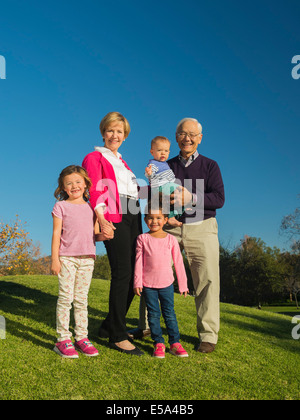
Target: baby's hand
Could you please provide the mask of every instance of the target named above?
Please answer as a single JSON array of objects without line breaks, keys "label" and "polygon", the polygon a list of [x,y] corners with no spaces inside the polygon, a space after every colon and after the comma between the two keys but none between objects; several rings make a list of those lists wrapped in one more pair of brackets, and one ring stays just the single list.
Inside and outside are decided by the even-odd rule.
[{"label": "baby's hand", "polygon": [[189,292],[189,290],[184,291],[186,292],[181,292],[180,295],[184,295],[184,298],[186,298],[186,297]]},{"label": "baby's hand", "polygon": [[141,296],[142,290],[142,288],[134,288],[134,294],[138,296]]},{"label": "baby's hand", "polygon": [[152,174],[152,170],[151,166],[147,166],[145,170],[146,175],[151,176]]}]

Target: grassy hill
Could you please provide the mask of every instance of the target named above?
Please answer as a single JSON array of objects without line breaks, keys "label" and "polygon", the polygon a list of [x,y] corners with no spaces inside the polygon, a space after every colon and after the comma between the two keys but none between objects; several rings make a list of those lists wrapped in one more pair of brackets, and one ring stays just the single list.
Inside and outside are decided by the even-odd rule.
[{"label": "grassy hill", "polygon": [[[101,353],[97,358],[88,358],[82,355],[76,360],[62,359],[52,351],[56,339],[55,324],[55,312],[58,286],[56,276],[12,276],[0,278],[0,314],[6,318],[6,339],[0,339],[0,399],[44,399],[167,400],[236,399],[300,399],[300,340],[293,340],[291,334],[292,328],[291,317],[228,304],[221,304],[221,329],[219,343],[214,353],[207,355],[197,353],[195,349],[198,343],[194,302],[192,297],[185,298],[175,294],[175,305],[182,343],[189,353],[189,358],[182,359],[166,354],[166,360],[152,359],[152,342],[150,338],[136,343],[147,354],[140,358],[124,355],[109,348],[106,340],[97,338],[97,330],[108,309],[109,281],[93,280],[89,297],[89,336]],[[135,327],[137,323],[139,300],[135,298],[128,314],[128,328]]]}]

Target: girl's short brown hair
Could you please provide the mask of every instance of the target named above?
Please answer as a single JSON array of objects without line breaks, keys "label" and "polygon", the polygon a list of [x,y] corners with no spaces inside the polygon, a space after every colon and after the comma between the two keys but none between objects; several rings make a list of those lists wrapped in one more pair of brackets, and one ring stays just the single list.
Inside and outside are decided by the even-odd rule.
[{"label": "girl's short brown hair", "polygon": [[123,122],[124,128],[124,132],[125,138],[127,138],[130,132],[130,126],[128,121],[121,113],[117,112],[110,112],[102,119],[99,126],[102,137],[104,136],[104,133],[107,128],[111,123],[116,122]]},{"label": "girl's short brown hair", "polygon": [[84,200],[87,201],[89,200],[89,190],[92,184],[92,183],[86,171],[83,167],[76,165],[70,165],[62,170],[59,176],[58,181],[58,186],[55,191],[54,194],[55,198],[60,201],[67,200],[69,196],[68,195],[64,190],[64,180],[65,176],[70,175],[74,173],[78,173],[79,174],[83,177],[86,184],[86,189],[83,195]]}]

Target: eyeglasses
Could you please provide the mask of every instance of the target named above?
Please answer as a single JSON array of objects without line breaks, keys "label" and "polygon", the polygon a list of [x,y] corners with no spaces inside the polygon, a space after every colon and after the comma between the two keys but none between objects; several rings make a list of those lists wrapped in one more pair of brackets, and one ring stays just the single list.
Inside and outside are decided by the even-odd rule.
[{"label": "eyeglasses", "polygon": [[197,136],[201,134],[201,133],[196,134],[192,133],[180,132],[176,134],[179,138],[183,138],[188,137],[192,140],[196,138]]}]

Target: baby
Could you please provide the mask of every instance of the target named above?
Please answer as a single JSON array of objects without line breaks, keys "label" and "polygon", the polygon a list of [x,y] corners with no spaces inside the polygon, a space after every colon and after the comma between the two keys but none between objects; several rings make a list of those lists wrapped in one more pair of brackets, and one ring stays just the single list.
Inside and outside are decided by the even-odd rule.
[{"label": "baby", "polygon": [[[166,137],[158,136],[151,141],[151,148],[150,152],[154,158],[149,160],[148,165],[145,170],[145,175],[148,179],[151,189],[151,194],[160,192],[169,200],[170,195],[180,186],[175,182],[176,178],[174,172],[172,171],[167,162],[170,151],[170,141]],[[170,209],[168,224],[173,225],[177,225],[178,223],[175,217],[180,215],[184,212],[184,208],[174,208],[171,204]]]}]

